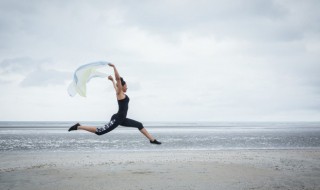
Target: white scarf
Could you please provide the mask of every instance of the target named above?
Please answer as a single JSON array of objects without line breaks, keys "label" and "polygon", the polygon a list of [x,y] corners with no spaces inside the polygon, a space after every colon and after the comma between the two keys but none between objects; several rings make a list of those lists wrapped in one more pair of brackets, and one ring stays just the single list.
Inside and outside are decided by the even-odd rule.
[{"label": "white scarf", "polygon": [[71,83],[68,88],[68,92],[70,96],[74,97],[77,93],[81,96],[86,97],[86,85],[90,80],[91,78],[98,77],[107,77],[107,74],[100,72],[97,71],[97,69],[103,67],[107,66],[109,62],[101,61],[99,62],[95,62],[83,65],[78,68],[74,73],[73,81]]}]

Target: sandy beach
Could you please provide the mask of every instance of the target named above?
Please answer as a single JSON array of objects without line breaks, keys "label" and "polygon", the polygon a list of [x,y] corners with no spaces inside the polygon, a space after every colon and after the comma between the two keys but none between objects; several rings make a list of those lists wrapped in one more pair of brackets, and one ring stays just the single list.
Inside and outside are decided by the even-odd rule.
[{"label": "sandy beach", "polygon": [[28,189],[32,190],[41,189],[120,189],[201,189],[320,189],[320,150],[225,150],[223,151],[182,151],[140,152],[67,152],[11,152],[1,153],[0,172],[0,179],[1,189]]}]

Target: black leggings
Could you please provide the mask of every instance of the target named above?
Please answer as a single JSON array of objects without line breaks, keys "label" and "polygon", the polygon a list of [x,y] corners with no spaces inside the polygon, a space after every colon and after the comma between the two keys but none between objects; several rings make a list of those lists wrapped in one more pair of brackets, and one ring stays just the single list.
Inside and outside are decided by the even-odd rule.
[{"label": "black leggings", "polygon": [[120,117],[116,114],[114,114],[111,118],[110,122],[105,125],[104,127],[98,128],[96,129],[96,133],[94,134],[101,135],[102,135],[111,131],[117,127],[117,126],[122,125],[120,126],[131,127],[138,128],[140,130],[144,128],[141,122],[140,122],[127,118]]}]

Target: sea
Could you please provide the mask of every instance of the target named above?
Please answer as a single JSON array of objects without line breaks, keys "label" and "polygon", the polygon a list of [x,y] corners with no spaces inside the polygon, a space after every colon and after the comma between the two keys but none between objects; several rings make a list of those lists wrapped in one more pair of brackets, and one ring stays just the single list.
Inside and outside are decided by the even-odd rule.
[{"label": "sea", "polygon": [[[268,150],[291,149],[320,149],[320,122],[143,122],[145,127],[153,137],[162,142],[161,146],[152,144],[140,133],[138,129],[119,126],[114,130],[107,134],[100,136],[84,131],[76,131],[68,132],[68,128],[76,122],[65,121],[35,122],[0,121],[0,153],[21,151],[28,152],[46,151],[55,152],[83,152],[98,151],[102,152],[115,151],[170,151],[217,150],[259,150],[264,149]],[[104,122],[82,121],[83,125],[100,127],[104,125]]]}]

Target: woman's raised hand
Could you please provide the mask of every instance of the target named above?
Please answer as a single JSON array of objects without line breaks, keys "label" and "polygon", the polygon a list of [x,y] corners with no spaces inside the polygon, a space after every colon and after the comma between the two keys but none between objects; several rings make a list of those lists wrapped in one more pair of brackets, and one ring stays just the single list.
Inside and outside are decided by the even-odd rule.
[{"label": "woman's raised hand", "polygon": [[108,79],[112,81],[113,81],[113,77],[111,76],[112,75],[108,76]]},{"label": "woman's raised hand", "polygon": [[107,64],[111,67],[115,67],[115,65],[111,63]]}]

